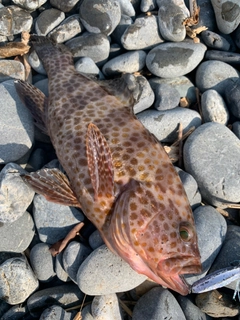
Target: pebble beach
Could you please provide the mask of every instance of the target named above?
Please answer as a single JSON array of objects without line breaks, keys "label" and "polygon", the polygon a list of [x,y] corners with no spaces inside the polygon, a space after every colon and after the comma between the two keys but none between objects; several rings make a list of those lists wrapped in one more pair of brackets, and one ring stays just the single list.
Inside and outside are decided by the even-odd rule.
[{"label": "pebble beach", "polygon": [[[240,260],[240,81],[240,3],[236,0],[92,0],[0,0],[0,319],[82,320],[207,320],[217,318],[223,320],[240,320],[240,304],[237,296],[234,301],[233,295],[237,285],[237,280],[219,289],[203,293],[182,296],[149,280],[144,275],[136,273],[128,264],[109,250],[96,229],[86,218],[81,210],[49,202],[41,195],[35,193],[20,177],[27,172],[33,172],[45,167],[62,169],[49,138],[37,128],[31,115],[18,96],[14,84],[15,79],[26,80],[48,95],[48,79],[44,68],[35,51],[30,49],[23,35],[34,34],[48,37],[54,41],[66,45],[73,54],[76,71],[94,76],[99,80],[115,79],[125,73],[129,85],[138,88],[134,113],[147,129],[170,151],[175,151],[174,165],[181,179],[193,211],[197,232],[203,272],[198,275],[186,275],[185,279],[190,284],[219,269],[237,265]],[[84,227],[59,255],[52,256],[49,248],[66,236],[72,228],[84,221]],[[186,137],[177,144],[180,133]]]}]

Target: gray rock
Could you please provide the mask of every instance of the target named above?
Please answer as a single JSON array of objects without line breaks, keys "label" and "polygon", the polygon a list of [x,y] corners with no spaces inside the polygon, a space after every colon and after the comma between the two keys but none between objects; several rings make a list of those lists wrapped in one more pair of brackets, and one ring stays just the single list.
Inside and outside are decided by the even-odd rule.
[{"label": "gray rock", "polygon": [[172,41],[183,41],[186,36],[186,29],[183,23],[184,20],[190,16],[189,10],[187,8],[183,0],[157,0],[157,2],[159,9],[158,13],[159,29],[162,36],[165,40]]},{"label": "gray rock", "polygon": [[[36,171],[41,169],[46,163],[46,150],[39,148],[37,148],[32,152],[30,157],[29,158],[27,165],[27,170],[30,171]],[[36,135],[35,138],[36,140]]]},{"label": "gray rock", "polygon": [[30,113],[21,101],[16,91],[13,80],[9,80],[4,82],[0,84],[0,112],[1,116],[0,121],[0,163],[6,163],[17,160],[24,156],[28,152],[32,145],[33,141],[34,131],[33,120]]},{"label": "gray rock", "polygon": [[62,258],[63,256],[63,251],[56,255],[55,260],[55,267],[54,269],[58,278],[59,279],[64,282],[67,282],[71,280],[69,277],[67,273],[64,269]]},{"label": "gray rock", "polygon": [[58,319],[65,320],[72,320],[73,318],[71,313],[70,312],[66,312],[63,308],[57,305],[54,305],[44,310],[39,319],[40,320],[60,320]]},{"label": "gray rock", "polygon": [[72,283],[73,284],[65,284],[58,286],[52,287],[38,291],[31,295],[31,296],[27,301],[27,305],[30,312],[33,317],[39,318],[41,314],[42,310],[49,307],[49,301],[51,305],[56,305],[61,306],[65,308],[67,305],[71,305],[71,307],[81,304],[84,296],[83,294],[76,285]]},{"label": "gray rock", "polygon": [[12,2],[18,6],[22,8],[27,10],[34,11],[40,7],[46,2],[48,1],[46,0],[40,0],[36,1],[28,0],[13,0]]},{"label": "gray rock", "polygon": [[110,45],[109,41],[106,35],[102,34],[95,34],[87,32],[85,32],[80,36],[70,40],[66,42],[66,46],[70,49],[75,59],[85,56],[86,56],[92,59],[95,63],[99,64],[103,64],[105,62],[109,55]]},{"label": "gray rock", "polygon": [[116,27],[120,21],[121,17],[121,10],[119,2],[115,0],[108,0],[104,1],[100,0],[83,0],[80,4],[80,10],[79,12],[81,21],[86,29],[90,32],[95,33],[102,33],[106,35],[110,35]]},{"label": "gray rock", "polygon": [[235,135],[240,139],[240,121],[237,121],[233,123],[232,126],[232,130]]},{"label": "gray rock", "polygon": [[217,60],[233,65],[239,65],[240,63],[240,54],[235,52],[226,52],[218,50],[207,50],[206,54],[205,55],[205,60]]},{"label": "gray rock", "polygon": [[91,312],[91,305],[86,305],[82,310],[81,314],[82,318],[82,320],[94,320],[94,319]]},{"label": "gray rock", "polygon": [[48,78],[46,78],[44,79],[39,81],[35,83],[34,82],[34,86],[35,86],[39,89],[47,96],[49,95],[48,90]]},{"label": "gray rock", "polygon": [[28,57],[28,61],[31,67],[37,72],[43,75],[47,75],[47,74],[44,68],[42,63],[38,57],[36,52],[35,51],[34,49],[33,51],[31,51]]},{"label": "gray rock", "polygon": [[34,198],[33,205],[33,214],[35,223],[39,236],[40,240],[49,244],[53,244],[60,240],[64,238],[73,227],[84,219],[83,214],[75,208],[69,207],[62,205],[56,204],[52,202],[47,201],[43,196],[37,194]]},{"label": "gray rock", "polygon": [[156,0],[141,0],[140,8],[142,12],[146,12],[154,10],[157,6],[156,4]]},{"label": "gray rock", "polygon": [[128,52],[118,56],[118,57],[112,59],[105,63],[102,69],[102,72],[107,76],[111,76],[118,75],[121,73],[132,73],[136,72],[140,70],[145,66],[146,54],[143,50],[135,50],[137,51]]},{"label": "gray rock", "polygon": [[132,50],[149,49],[153,48],[157,44],[164,42],[159,32],[158,23],[156,16],[152,15],[148,16],[140,17],[135,20],[133,24],[129,25],[126,29],[121,38],[121,42],[124,48],[128,50]]},{"label": "gray rock", "polygon": [[41,243],[37,244],[31,249],[30,254],[30,259],[31,265],[36,276],[40,281],[47,282],[51,281],[55,274],[53,268],[53,258],[49,250],[50,246],[44,243]]},{"label": "gray rock", "polygon": [[64,12],[61,11],[54,8],[50,9],[48,9],[44,11],[38,16],[36,20],[35,25],[36,32],[38,35],[45,36],[56,27],[65,19],[65,15]]},{"label": "gray rock", "polygon": [[154,100],[154,93],[149,83],[145,77],[143,76],[138,76],[135,78],[137,83],[139,86],[139,92],[138,100],[134,106],[133,109],[134,113],[136,114],[143,111],[143,110],[147,109],[153,104]]},{"label": "gray rock", "polygon": [[217,256],[221,248],[225,238],[227,230],[227,226],[226,221],[222,215],[216,210],[210,206],[199,206],[193,213],[197,232],[198,238],[198,244],[201,258],[202,268],[202,273],[197,275],[186,275],[185,278],[188,283],[192,284],[199,279],[203,277],[207,273],[211,266],[214,260]]},{"label": "gray rock", "polygon": [[17,6],[13,5],[1,8],[0,9],[0,25],[1,35],[5,36],[9,36],[19,34],[23,31],[30,31],[31,27],[32,27],[33,19],[29,12],[28,12]]},{"label": "gray rock", "polygon": [[125,31],[133,22],[132,18],[130,16],[121,14],[121,18],[119,24],[117,25],[115,29],[111,35],[111,39],[112,38],[114,42],[119,43],[117,44],[122,45],[121,38]]},{"label": "gray rock", "polygon": [[211,0],[212,5],[214,10],[217,24],[218,28],[222,33],[227,34],[232,33],[238,26],[240,22],[240,10],[239,1],[237,0]]},{"label": "gray rock", "polygon": [[50,0],[51,5],[56,8],[64,12],[68,12],[72,10],[79,1],[79,0]]},{"label": "gray rock", "polygon": [[[31,236],[31,232],[32,224],[31,219],[27,218],[25,211],[31,203],[34,196],[34,192],[31,187],[30,187],[25,184],[19,174],[24,174],[27,172],[16,164],[8,163],[2,170],[0,174],[0,223],[12,223],[16,221],[25,214],[25,218],[23,218],[23,222],[24,221],[28,220],[28,231],[27,233],[29,238],[25,239],[23,244],[19,247],[25,246]],[[22,220],[13,225],[5,226],[7,228],[9,227],[10,229],[14,227],[18,228],[21,226]],[[26,230],[22,230],[21,233],[18,229],[20,238],[23,236],[22,232],[26,232]],[[12,245],[16,245],[15,240]],[[11,247],[9,243],[7,248]],[[4,230],[7,232],[7,229]]]},{"label": "gray rock", "polygon": [[92,59],[88,57],[81,57],[75,64],[75,68],[78,72],[83,73],[94,75],[95,75],[99,77],[99,79],[103,79],[104,77],[102,73],[99,69],[98,67]]},{"label": "gray rock", "polygon": [[10,60],[6,60],[2,59],[4,60],[0,60],[0,82],[6,81],[11,79],[13,78],[23,80],[25,80],[25,69],[23,64],[19,61]]},{"label": "gray rock", "polygon": [[148,54],[146,60],[146,65],[150,72],[159,77],[166,78],[178,77],[186,74],[190,72],[195,69],[202,60],[204,56],[206,50],[206,46],[201,43],[195,43],[191,40],[186,40],[181,42],[177,43],[170,42],[161,44],[152,49]]},{"label": "gray rock", "polygon": [[239,191],[240,185],[239,173],[240,141],[228,128],[221,124],[215,123],[205,123],[194,131],[188,138],[184,146],[183,152],[185,167],[186,171],[190,173],[196,180],[203,198],[210,204],[217,206],[224,206],[228,202],[234,202],[238,203],[240,200],[240,195]]},{"label": "gray rock", "polygon": [[23,319],[26,314],[28,311],[26,306],[23,306],[17,305],[12,307],[8,310],[8,311],[1,316],[1,320],[19,320]]},{"label": "gray rock", "polygon": [[230,78],[234,81],[238,79],[239,78],[239,74],[237,70],[228,64],[220,61],[211,60],[203,62],[198,66],[196,73],[196,85],[199,89],[201,93],[209,89],[213,89],[217,91],[221,96],[224,92],[226,85]]},{"label": "gray rock", "polygon": [[229,110],[233,115],[239,119],[240,119],[240,99],[239,101],[240,95],[240,80],[238,79],[237,81],[229,79],[226,83],[226,85],[224,91],[224,96],[228,106]]},{"label": "gray rock", "polygon": [[212,318],[200,310],[188,297],[183,297],[185,296],[178,295],[177,300],[184,313],[186,320],[211,320]]},{"label": "gray rock", "polygon": [[172,319],[175,320],[186,320],[182,310],[177,301],[170,291],[161,287],[157,287],[152,289],[142,296],[137,302],[133,310],[132,320],[147,320],[145,319],[154,320]]},{"label": "gray rock", "polygon": [[149,109],[137,114],[137,117],[147,129],[157,137],[157,139],[163,142],[173,142],[177,140],[178,134],[177,132],[178,128],[180,122],[183,127],[183,133],[187,132],[192,126],[196,127],[200,126],[201,122],[200,116],[197,112],[192,110],[179,107],[170,110],[160,111]]},{"label": "gray rock", "polygon": [[155,101],[154,106],[157,110],[162,111],[170,109],[172,109],[178,106],[180,101],[180,94],[178,90],[169,84],[163,83],[156,86],[154,91],[155,95]]},{"label": "gray rock", "polygon": [[103,245],[92,252],[84,261],[81,265],[78,271],[77,278],[77,282],[80,290],[86,294],[91,295],[103,295],[126,291],[130,290],[146,280],[146,276],[137,273],[123,260],[119,256],[115,255],[104,245]]},{"label": "gray rock", "polygon": [[15,221],[11,223],[7,223],[3,224],[0,228],[1,232],[0,233],[0,251],[17,252],[22,252],[26,250],[31,242],[33,238],[34,234],[34,224],[31,215],[27,212],[25,212],[20,218]]},{"label": "gray rock", "polygon": [[230,48],[230,44],[225,38],[218,34],[214,32],[207,30],[208,31],[203,31],[201,34],[201,38],[206,45],[211,48],[213,48],[219,50],[228,51]]},{"label": "gray rock", "polygon": [[208,30],[214,31],[217,29],[215,16],[213,8],[211,2],[211,0],[198,0],[197,3],[197,5],[201,8],[200,10],[199,19],[199,23],[195,25],[192,27],[193,29],[198,28],[202,26],[204,26],[208,28]]},{"label": "gray rock", "polygon": [[117,295],[113,293],[114,294],[103,295],[99,296],[95,296],[92,302],[92,306],[91,308],[93,317],[96,319],[113,320],[121,320],[123,319],[118,301]]},{"label": "gray rock", "polygon": [[28,263],[26,258],[24,256],[18,257],[8,259],[0,265],[0,288],[1,286],[0,295],[0,299],[4,300],[8,303],[12,305],[23,303],[38,287],[38,281],[35,276],[29,264]]},{"label": "gray rock", "polygon": [[118,0],[118,1],[120,5],[122,14],[127,15],[131,17],[134,17],[135,15],[135,10],[133,5],[133,1],[125,0]]},{"label": "gray rock", "polygon": [[99,247],[103,245],[104,243],[98,230],[95,230],[89,237],[89,239],[88,239],[90,247],[94,250]]},{"label": "gray rock", "polygon": [[215,122],[220,123],[225,125],[228,123],[229,117],[229,113],[225,102],[220,94],[215,90],[209,89],[211,90],[207,90],[202,94],[201,99],[201,105],[203,121],[206,122]]},{"label": "gray rock", "polygon": [[87,257],[92,251],[90,248],[78,242],[75,241],[71,241],[65,249],[63,253],[63,257],[62,259],[64,268],[73,282],[77,283],[77,273],[79,268],[81,264]]},{"label": "gray rock", "polygon": [[84,28],[83,27],[80,21],[79,15],[75,14],[76,15],[72,15],[67,18],[58,26],[50,32],[49,31],[48,37],[49,37],[53,40],[58,43],[62,43],[67,41],[71,39],[82,32]]}]

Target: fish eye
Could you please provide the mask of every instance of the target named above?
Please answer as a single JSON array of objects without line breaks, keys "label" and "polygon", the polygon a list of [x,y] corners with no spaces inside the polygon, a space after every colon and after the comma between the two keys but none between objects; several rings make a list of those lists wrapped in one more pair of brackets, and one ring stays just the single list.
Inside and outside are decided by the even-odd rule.
[{"label": "fish eye", "polygon": [[179,232],[181,239],[185,242],[189,242],[192,238],[193,234],[191,226],[187,223],[181,223],[179,226]]}]

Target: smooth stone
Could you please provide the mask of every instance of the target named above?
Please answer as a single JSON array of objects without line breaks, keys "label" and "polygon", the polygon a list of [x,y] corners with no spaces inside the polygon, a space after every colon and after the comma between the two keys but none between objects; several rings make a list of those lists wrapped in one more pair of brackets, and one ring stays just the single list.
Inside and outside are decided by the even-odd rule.
[{"label": "smooth stone", "polygon": [[238,172],[240,152],[240,141],[228,128],[221,124],[217,123],[205,123],[195,130],[187,139],[184,146],[183,153],[185,168],[196,180],[203,198],[208,203],[214,206],[225,206],[227,202],[234,202],[238,203],[240,200],[240,195],[239,191],[240,185],[240,181],[238,177],[239,173]]},{"label": "smooth stone", "polygon": [[161,287],[157,287],[152,289],[142,296],[137,302],[133,310],[132,320],[161,320],[165,319],[182,320],[186,320],[183,312],[177,301],[171,292]]},{"label": "smooth stone", "polygon": [[82,320],[95,320],[92,315],[91,310],[91,305],[89,305],[91,304],[87,305],[84,307],[83,308],[81,312]]},{"label": "smooth stone", "polygon": [[201,108],[202,112],[203,122],[215,122],[226,125],[228,123],[229,117],[229,113],[225,102],[221,95],[215,90],[211,89],[207,90],[202,94],[201,99]]},{"label": "smooth stone", "polygon": [[122,73],[132,73],[136,72],[140,70],[145,66],[146,54],[143,50],[135,50],[137,51],[133,51],[125,53],[114,58],[105,63],[102,69],[102,72],[107,76],[111,76],[118,75]]},{"label": "smooth stone", "polygon": [[[26,223],[26,211],[28,207],[31,203],[33,199],[35,193],[30,186],[25,184],[20,176],[22,174],[26,174],[26,171],[16,164],[12,163],[7,163],[0,173],[0,223],[13,223],[19,219],[25,214],[24,220]],[[31,236],[31,232],[28,228],[28,236],[23,242],[26,243],[21,245],[25,246],[28,241],[28,237],[32,237]],[[10,228],[20,226],[22,222],[22,220],[15,224],[7,226]],[[32,224],[31,220],[28,221],[28,227],[31,228]],[[19,237],[22,237],[22,233],[19,229]],[[8,243],[8,248],[12,247]]]},{"label": "smooth stone", "polygon": [[240,138],[240,121],[237,121],[233,123],[232,126],[232,130],[234,134],[238,137],[239,140]]},{"label": "smooth stone", "polygon": [[67,273],[64,269],[62,258],[63,256],[63,251],[56,255],[55,260],[55,267],[54,269],[58,278],[59,279],[64,282],[67,282],[71,280],[69,277]]},{"label": "smooth stone", "polygon": [[77,282],[79,287],[81,291],[88,295],[103,295],[110,294],[118,292],[122,292],[130,290],[134,288],[141,283],[146,280],[146,276],[139,274],[132,269],[128,263],[127,263],[118,256],[114,254],[104,245],[103,245],[92,252],[84,261],[81,265],[78,271],[77,278]]},{"label": "smooth stone", "polygon": [[34,225],[33,220],[31,216],[28,212],[25,212],[20,218],[15,221],[11,223],[7,223],[3,224],[0,228],[0,251],[17,252],[22,252],[26,250],[30,244],[33,238],[34,234]]},{"label": "smooth stone", "polygon": [[140,8],[141,12],[146,12],[154,10],[157,7],[156,0],[141,0]]},{"label": "smooth stone", "polygon": [[69,48],[72,53],[75,60],[80,58],[81,57],[86,56],[90,58],[96,63],[101,65],[105,62],[109,55],[110,45],[109,41],[106,35],[102,34],[95,34],[87,32],[85,32],[85,33],[66,42],[66,46]]},{"label": "smooth stone", "polygon": [[226,85],[230,77],[234,81],[239,78],[239,72],[234,68],[228,64],[220,61],[214,60],[208,60],[210,61],[205,61],[201,63],[198,67],[196,71],[196,79],[195,77],[196,86],[202,93],[209,89],[213,89],[217,91],[221,96],[224,92]]},{"label": "smooth stone", "polygon": [[154,94],[155,92],[155,101],[154,106],[156,110],[162,111],[172,109],[178,106],[180,101],[180,94],[177,89],[172,86],[168,84],[162,83],[155,87]]},{"label": "smooth stone", "polygon": [[12,2],[18,6],[22,8],[27,10],[34,11],[40,7],[45,3],[48,1],[46,0],[40,0],[36,1],[28,0],[22,1],[24,0],[13,0]]},{"label": "smooth stone", "polygon": [[147,109],[153,104],[155,96],[153,91],[147,79],[143,76],[137,76],[136,78],[135,76],[136,82],[139,87],[139,94],[138,99],[134,105],[133,110],[135,114],[136,114],[143,111],[143,110]]},{"label": "smooth stone", "polygon": [[95,230],[89,237],[89,239],[88,239],[90,247],[94,250],[99,247],[103,245],[104,243],[104,242],[98,230]]},{"label": "smooth stone", "polygon": [[75,284],[71,283],[72,284],[65,284],[58,286],[52,287],[38,291],[31,295],[27,301],[27,305],[30,312],[33,317],[39,318],[41,314],[42,310],[49,307],[49,301],[53,305],[57,305],[65,308],[69,305],[72,307],[81,304],[84,297],[83,293],[79,289]]},{"label": "smooth stone", "polygon": [[126,50],[130,50],[151,49],[156,45],[160,43],[165,42],[164,41],[159,32],[158,26],[158,22],[156,16],[152,15],[137,18],[134,23],[128,26],[123,34],[121,38],[121,42],[123,46]]},{"label": "smooth stone", "polygon": [[188,100],[190,104],[196,102],[196,90],[195,86],[190,80],[190,79],[185,76],[180,76],[182,77],[170,78],[165,78],[153,77],[149,79],[149,82],[151,86],[154,91],[154,93],[159,84],[165,84],[169,85],[174,88],[179,92],[181,98],[184,97]]},{"label": "smooth stone", "polygon": [[233,115],[239,119],[240,119],[240,79],[236,80],[233,80],[229,79],[229,80],[226,84],[224,92],[224,96],[229,110]]},{"label": "smooth stone", "polygon": [[39,281],[47,282],[51,281],[55,274],[54,270],[53,269],[53,258],[49,249],[51,247],[50,246],[44,243],[40,243],[38,244],[37,244],[31,249],[30,254],[30,262],[34,272]]},{"label": "smooth stone", "polygon": [[112,43],[110,46],[110,50],[108,60],[110,60],[125,52],[122,46],[117,43]]},{"label": "smooth stone", "polygon": [[202,266],[202,273],[195,275],[185,275],[185,279],[186,279],[188,283],[192,284],[199,279],[206,275],[206,274],[211,267],[221,248],[224,242],[227,230],[227,226],[226,221],[224,218],[217,210],[210,206],[201,206],[194,210],[193,214],[198,238],[198,245],[200,253]]},{"label": "smooth stone", "polygon": [[66,311],[61,307],[57,305],[53,305],[44,310],[39,319],[40,320],[72,320],[73,318],[73,316],[71,312],[68,312]]},{"label": "smooth stone", "polygon": [[[40,170],[46,163],[46,152],[44,149],[38,148],[31,153],[31,155],[28,160],[27,166],[27,170],[34,171]],[[36,135],[35,138],[36,140]]]},{"label": "smooth stone", "polygon": [[65,249],[63,253],[63,258],[62,258],[64,269],[68,274],[71,279],[74,283],[77,283],[77,273],[79,268],[81,264],[88,256],[92,251],[90,248],[81,243],[75,241],[71,241]]},{"label": "smooth stone", "polygon": [[0,84],[0,112],[1,116],[0,121],[0,163],[6,163],[17,160],[24,156],[28,152],[32,146],[34,135],[34,129],[33,120],[30,113],[21,101],[16,91],[13,80],[9,80],[4,82]]},{"label": "smooth stone", "polygon": [[35,83],[34,82],[34,86],[41,90],[47,97],[49,96],[48,87],[48,78],[46,78],[44,79],[39,81]]},{"label": "smooth stone", "polygon": [[91,310],[94,319],[115,320],[122,320],[123,318],[121,313],[117,295],[114,293],[110,294],[97,296],[95,296],[92,302]]},{"label": "smooth stone", "polygon": [[13,5],[9,5],[6,7],[0,8],[0,25],[1,35],[4,36],[10,36],[14,35],[19,34],[23,31],[30,31],[31,27],[32,27],[33,19],[29,12],[17,6]]},{"label": "smooth stone", "polygon": [[188,73],[195,69],[203,59],[206,49],[207,49],[205,45],[201,43],[195,43],[191,40],[186,40],[178,43],[170,42],[162,43],[151,50],[147,55],[146,60],[146,64],[149,71],[158,77],[167,78],[179,77]]},{"label": "smooth stone", "polygon": [[98,67],[92,59],[88,57],[81,57],[75,64],[75,68],[78,72],[83,73],[94,75],[95,75],[99,77],[99,79],[103,79],[104,77],[102,73],[99,69]]},{"label": "smooth stone", "polygon": [[177,300],[179,304],[182,309],[187,320],[210,320],[213,319],[199,309],[189,298],[184,296],[178,295],[177,298]]},{"label": "smooth stone", "polygon": [[132,25],[133,21],[131,17],[122,14],[121,17],[119,24],[118,24],[114,30],[111,35],[111,39],[115,42],[122,46],[121,38],[127,28],[131,25]]},{"label": "smooth stone", "polygon": [[24,66],[20,61],[8,60],[0,60],[0,82],[3,82],[9,80],[13,78],[16,79],[25,80],[25,70]]},{"label": "smooth stone", "polygon": [[30,65],[34,70],[42,75],[47,75],[47,74],[44,68],[42,63],[38,57],[38,56],[34,49],[33,51],[31,51],[28,57],[28,61]]},{"label": "smooth stone", "polygon": [[240,22],[240,8],[239,1],[237,0],[211,0],[212,5],[214,10],[217,24],[218,28],[221,32],[225,34],[229,34],[233,32],[238,26]]},{"label": "smooth stone", "polygon": [[102,33],[106,35],[110,35],[116,27],[120,21],[121,17],[121,10],[119,2],[115,0],[83,0],[80,4],[80,8],[79,12],[81,21],[87,31],[94,33]]},{"label": "smooth stone", "polygon": [[52,202],[47,201],[43,195],[36,194],[33,201],[33,215],[35,223],[36,228],[38,232],[40,240],[45,243],[46,242],[49,244],[53,244],[62,239],[67,235],[74,226],[84,220],[84,216],[80,211],[75,208],[57,204]]},{"label": "smooth stone", "polygon": [[26,259],[23,255],[22,257],[17,257],[8,259],[0,265],[0,299],[4,300],[11,305],[19,304],[24,302],[38,287],[38,281]]},{"label": "smooth stone", "polygon": [[23,320],[26,315],[28,311],[26,306],[23,306],[17,305],[12,307],[6,312],[2,316],[0,312],[0,314],[1,320]]},{"label": "smooth stone", "polygon": [[193,31],[196,27],[197,28],[204,26],[208,28],[208,30],[215,31],[216,31],[217,27],[216,22],[214,11],[211,2],[211,0],[198,0],[197,3],[197,4],[200,8],[199,20],[198,24],[197,24],[192,27]]},{"label": "smooth stone", "polygon": [[156,136],[159,141],[164,142],[169,142],[171,143],[177,140],[178,136],[178,131],[179,123],[181,123],[183,128],[183,133],[185,133],[192,127],[196,128],[201,125],[201,120],[200,116],[197,112],[192,110],[179,107],[169,110],[161,111],[149,109],[137,114],[137,117],[148,130]]},{"label": "smooth stone", "polygon": [[165,40],[170,41],[176,42],[184,40],[186,36],[186,29],[183,21],[190,16],[189,10],[187,8],[183,0],[157,0],[158,8],[159,6],[158,15],[159,29],[162,36]]},{"label": "smooth stone", "polygon": [[2,316],[3,320],[9,320],[9,318],[7,318],[7,315],[4,319],[3,317],[3,316],[8,314],[8,312],[9,312],[11,316],[11,306],[6,302],[2,300],[0,300],[0,316],[1,318]]},{"label": "smooth stone", "polygon": [[54,41],[58,43],[62,43],[67,41],[71,39],[80,34],[83,30],[84,29],[80,21],[79,15],[75,14],[70,16],[63,21],[60,25],[55,28],[50,32],[49,31],[48,37],[52,39]]},{"label": "smooth stone", "polygon": [[50,9],[48,9],[42,12],[37,18],[35,23],[35,27],[37,35],[44,36],[45,36],[56,27],[65,19],[65,15],[64,12],[61,11],[54,8]]},{"label": "smooth stone", "polygon": [[66,13],[72,10],[79,1],[80,0],[50,0],[51,5],[56,8]]},{"label": "smooth stone", "polygon": [[127,15],[131,17],[135,17],[135,12],[134,5],[134,1],[124,0],[118,0],[118,1],[120,5],[122,14]]},{"label": "smooth stone", "polygon": [[215,50],[207,50],[206,54],[205,55],[205,60],[217,60],[233,65],[239,65],[240,63],[240,54],[235,52],[226,52]]},{"label": "smooth stone", "polygon": [[214,32],[210,31],[206,30],[208,31],[203,31],[201,34],[201,38],[206,45],[211,48],[213,48],[219,50],[228,51],[230,48],[230,44],[225,38],[218,34]]}]

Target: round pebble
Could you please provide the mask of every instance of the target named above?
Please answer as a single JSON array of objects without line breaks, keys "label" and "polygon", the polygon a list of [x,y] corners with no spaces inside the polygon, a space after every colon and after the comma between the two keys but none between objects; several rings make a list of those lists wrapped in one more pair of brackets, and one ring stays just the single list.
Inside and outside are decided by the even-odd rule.
[{"label": "round pebble", "polygon": [[232,126],[232,130],[235,135],[240,139],[240,121],[237,121],[233,123]]},{"label": "round pebble", "polygon": [[24,66],[21,62],[17,61],[9,60],[0,60],[0,82],[6,81],[9,80],[13,78],[23,80],[25,80],[25,70]]},{"label": "round pebble", "polygon": [[33,11],[37,9],[43,5],[43,4],[47,2],[47,0],[40,0],[36,1],[26,0],[13,0],[12,2],[18,6],[23,8],[24,9],[28,10]]},{"label": "round pebble", "polygon": [[89,237],[89,243],[90,247],[94,250],[99,247],[103,245],[104,243],[104,241],[103,241],[101,236],[98,230],[95,230]]},{"label": "round pebble", "polygon": [[100,78],[98,79],[103,79],[104,77],[102,73],[101,72],[98,67],[92,59],[88,57],[81,57],[75,64],[75,68],[78,72],[83,73],[94,75],[98,76]]},{"label": "round pebble", "polygon": [[63,308],[57,305],[54,305],[50,307],[44,310],[44,311],[41,315],[39,319],[40,320],[56,320],[60,319],[63,320],[72,320],[74,315],[70,312],[66,312]]},{"label": "round pebble", "polygon": [[156,0],[142,0],[140,6],[140,8],[142,12],[146,12],[154,10],[156,7]]},{"label": "round pebble", "polygon": [[116,294],[109,294],[107,295],[95,296],[92,302],[91,311],[92,309],[92,314],[95,319],[113,320],[123,320],[122,315],[119,306],[118,298]]},{"label": "round pebble", "polygon": [[119,23],[116,27],[111,35],[112,40],[122,46],[122,39],[121,41],[122,36],[127,28],[131,25],[132,25],[133,21],[131,17],[127,15],[123,14],[122,13],[121,18]]},{"label": "round pebble", "polygon": [[162,111],[170,109],[172,109],[178,106],[180,101],[180,94],[177,89],[170,85],[165,83],[162,83],[155,87],[154,94],[155,92],[155,101],[154,106],[157,110]]},{"label": "round pebble", "polygon": [[201,38],[206,45],[211,48],[213,48],[219,50],[228,51],[230,47],[230,44],[225,38],[218,34],[214,32],[210,31],[206,30],[208,31],[203,31],[201,34]]},{"label": "round pebble", "polygon": [[62,11],[67,13],[68,12],[72,10],[79,1],[79,0],[50,0],[51,5],[56,8]]},{"label": "round pebble", "polygon": [[239,119],[240,119],[240,99],[239,101],[240,95],[240,81],[239,79],[237,80],[229,80],[226,84],[224,91],[224,96],[227,103],[229,109],[232,114]]},{"label": "round pebble", "polygon": [[45,36],[57,26],[65,19],[65,15],[64,12],[61,11],[54,8],[50,9],[49,9],[42,12],[37,19],[35,24],[35,28],[38,35]]},{"label": "round pebble", "polygon": [[69,277],[67,273],[64,269],[62,258],[63,256],[63,251],[56,255],[55,260],[55,267],[54,269],[58,278],[59,279],[64,282],[67,282],[71,280]]},{"label": "round pebble", "polygon": [[143,110],[147,109],[153,104],[155,96],[153,91],[147,79],[143,76],[137,76],[135,79],[139,89],[139,94],[136,102],[134,105],[133,110],[135,114],[136,114],[143,111]]},{"label": "round pebble", "polygon": [[212,318],[201,311],[189,298],[184,296],[178,295],[177,300],[183,311],[186,318],[186,320],[211,320]]},{"label": "round pebble", "polygon": [[205,59],[208,60],[218,60],[227,63],[231,65],[239,65],[240,63],[240,54],[235,52],[226,52],[218,50],[208,50],[205,55]]},{"label": "round pebble", "polygon": [[148,54],[146,58],[146,65],[150,72],[159,77],[166,78],[178,77],[186,74],[190,72],[195,69],[202,60],[206,50],[206,46],[200,43],[195,43],[191,41],[181,41],[183,42],[176,43],[170,42],[161,44],[153,48]]}]

